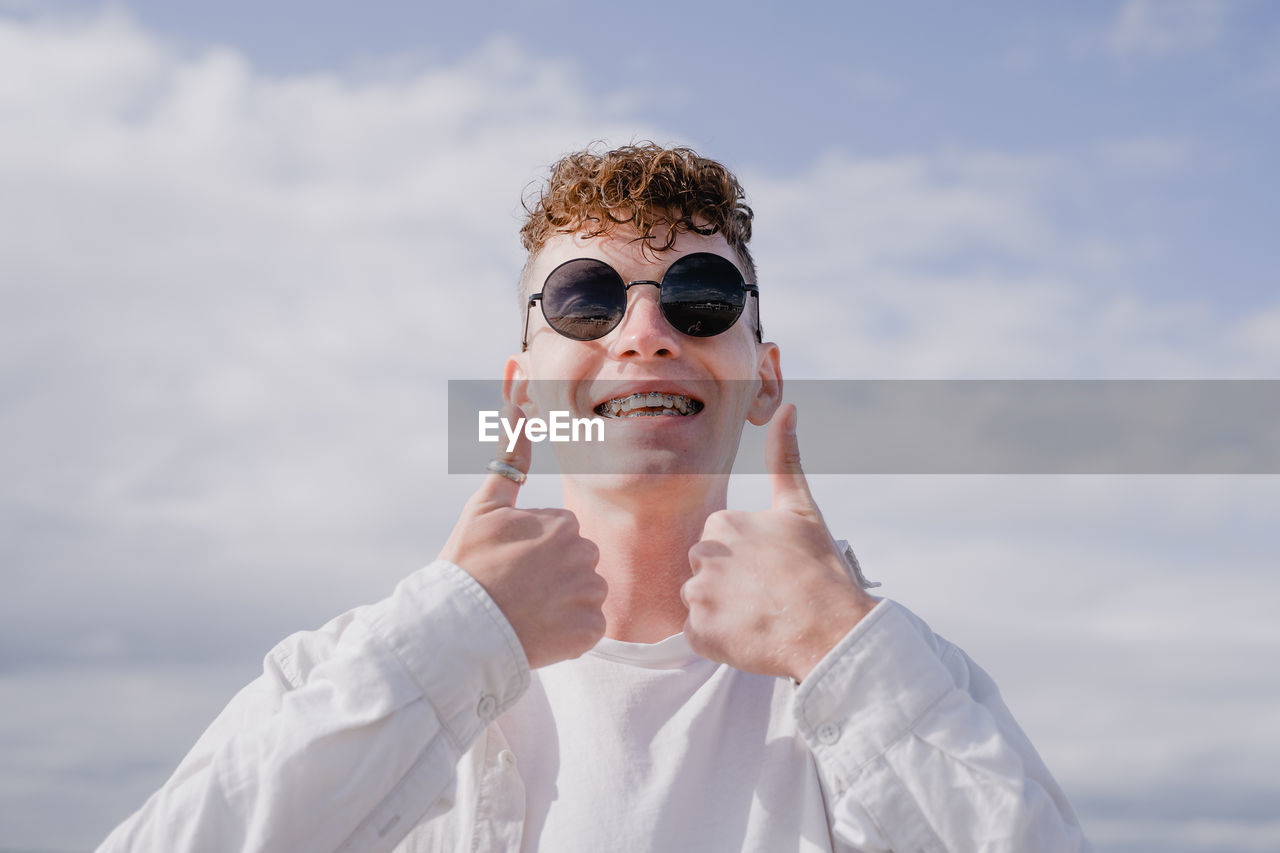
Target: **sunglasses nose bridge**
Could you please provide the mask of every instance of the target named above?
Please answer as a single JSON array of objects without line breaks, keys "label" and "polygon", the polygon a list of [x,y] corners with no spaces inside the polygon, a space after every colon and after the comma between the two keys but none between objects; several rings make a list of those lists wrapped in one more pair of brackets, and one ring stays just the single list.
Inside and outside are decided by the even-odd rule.
[{"label": "sunglasses nose bridge", "polygon": [[[659,298],[662,283],[652,280],[635,280],[624,284],[628,297],[625,311],[615,331],[617,335],[613,348],[617,354],[640,354],[646,356],[666,353],[671,354],[678,352],[680,343],[674,329],[666,319]],[[638,285],[651,285],[655,288],[652,299],[640,298],[633,301],[629,298],[631,288]]]},{"label": "sunglasses nose bridge", "polygon": [[624,323],[634,310],[633,306],[643,300],[643,295],[633,303],[630,292],[633,287],[640,285],[650,285],[654,287],[653,298],[654,309],[659,317],[664,316],[661,307],[661,282],[650,280],[636,280],[624,283],[624,292],[625,296],[623,316],[619,322]]},{"label": "sunglasses nose bridge", "polygon": [[651,285],[660,289],[661,289],[661,282],[652,280],[634,280],[636,281],[627,282],[624,286],[625,290],[629,292],[632,287],[639,285]]}]

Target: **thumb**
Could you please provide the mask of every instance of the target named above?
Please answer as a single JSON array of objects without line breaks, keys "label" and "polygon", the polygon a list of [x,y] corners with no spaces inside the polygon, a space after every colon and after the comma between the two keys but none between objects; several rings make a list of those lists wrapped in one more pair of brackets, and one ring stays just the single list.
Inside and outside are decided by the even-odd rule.
[{"label": "thumb", "polygon": [[[502,424],[495,461],[511,466],[523,475],[528,473],[531,462],[532,445],[524,429],[524,413],[518,406],[508,403],[503,406],[500,416]],[[495,506],[515,507],[520,485],[508,476],[490,470],[474,496],[478,502]],[[509,430],[518,432],[514,444],[509,451],[507,446],[511,443]]]},{"label": "thumb", "polygon": [[770,422],[766,443],[766,465],[771,481],[773,508],[805,514],[818,512],[801,466],[796,426],[797,416],[796,407],[792,404],[786,404],[777,411]]}]

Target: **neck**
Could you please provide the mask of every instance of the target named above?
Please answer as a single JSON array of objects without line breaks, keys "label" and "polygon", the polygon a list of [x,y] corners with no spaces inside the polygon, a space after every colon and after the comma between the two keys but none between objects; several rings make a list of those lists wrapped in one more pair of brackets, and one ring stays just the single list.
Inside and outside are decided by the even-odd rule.
[{"label": "neck", "polygon": [[577,515],[582,535],[596,544],[601,556],[596,570],[608,582],[609,592],[603,608],[606,619],[606,637],[623,641],[653,643],[682,631],[688,610],[680,599],[680,588],[691,575],[687,552],[700,539],[707,516],[726,507],[728,477],[701,477],[691,482],[669,478],[664,485],[655,477],[648,478],[639,489],[596,488],[590,477],[564,481],[564,505]]}]

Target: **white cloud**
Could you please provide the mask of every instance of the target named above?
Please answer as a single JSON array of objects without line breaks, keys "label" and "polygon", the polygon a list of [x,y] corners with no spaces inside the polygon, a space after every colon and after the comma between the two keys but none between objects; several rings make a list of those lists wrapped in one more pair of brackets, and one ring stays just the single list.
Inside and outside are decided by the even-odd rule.
[{"label": "white cloud", "polygon": [[1237,326],[1231,343],[1244,352],[1254,354],[1274,365],[1280,364],[1280,305],[1271,309],[1256,312]]},{"label": "white cloud", "polygon": [[1107,34],[1107,46],[1113,54],[1124,56],[1165,56],[1192,52],[1212,47],[1219,41],[1228,4],[1222,0],[1127,0],[1117,13]]},{"label": "white cloud", "polygon": [[[495,375],[512,344],[519,251],[515,235],[520,189],[559,153],[596,137],[630,138],[637,127],[588,99],[562,65],[534,60],[511,41],[497,40],[459,65],[356,80],[327,74],[266,78],[226,49],[185,56],[119,15],[76,23],[0,23],[0,107],[8,132],[0,174],[8,190],[0,204],[0,271],[8,306],[0,340],[8,375],[5,426],[25,438],[24,452],[6,457],[7,500],[43,523],[145,534],[157,526],[178,536],[277,543],[281,557],[320,524],[334,534],[374,522],[399,540],[438,533],[443,517],[424,533],[416,521],[430,495],[424,472],[443,468],[438,416],[447,377]],[[90,556],[66,541],[45,558],[71,564]],[[299,564],[271,574],[277,585],[324,567]],[[188,565],[178,589],[229,559],[224,550],[202,570]],[[376,501],[359,492],[369,476],[385,491]]]},{"label": "white cloud", "polygon": [[1132,176],[1137,158],[1148,168],[1174,168],[1186,147],[1171,140],[1143,139],[1116,144],[1101,157],[1031,156],[960,152],[929,157],[859,158],[836,152],[797,176],[780,179],[763,173],[747,176],[758,218],[756,239],[766,332],[781,342],[791,376],[821,378],[1268,378],[1275,373],[1265,331],[1255,331],[1264,320],[1221,316],[1211,305],[1211,294],[1188,301],[1157,303],[1141,296],[1134,276],[1147,247],[1124,245],[1104,234],[1065,228],[1055,215],[1055,204],[1077,191],[1080,182]]}]

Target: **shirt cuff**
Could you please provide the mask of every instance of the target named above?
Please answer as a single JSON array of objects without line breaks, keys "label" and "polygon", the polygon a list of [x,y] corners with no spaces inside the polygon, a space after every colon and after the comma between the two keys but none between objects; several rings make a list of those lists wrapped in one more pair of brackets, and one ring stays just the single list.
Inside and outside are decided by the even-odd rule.
[{"label": "shirt cuff", "polygon": [[470,574],[452,562],[438,560],[404,579],[390,597],[364,610],[361,616],[375,635],[394,653],[418,684],[457,747],[462,752],[490,722],[516,702],[530,683],[530,669],[521,643],[504,615],[480,584]]},{"label": "shirt cuff", "polygon": [[896,602],[882,599],[817,665],[799,687],[794,697],[798,728],[821,765],[831,771],[841,794],[861,766],[883,754],[894,742],[911,730],[916,721],[955,686],[938,655],[936,638],[928,626]]}]

